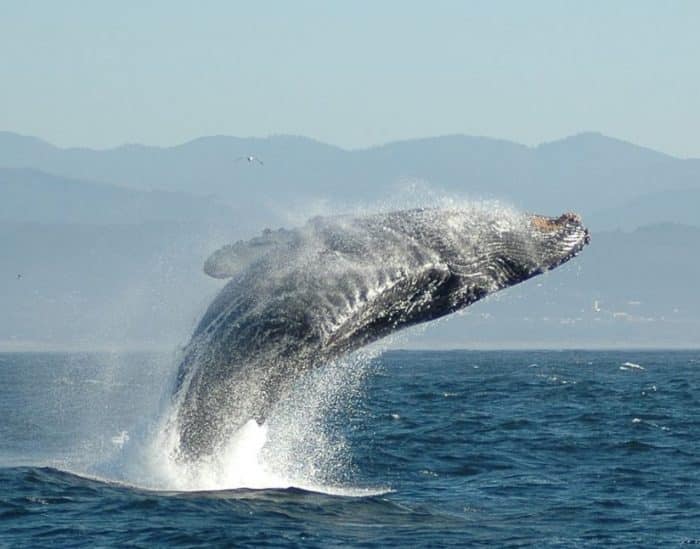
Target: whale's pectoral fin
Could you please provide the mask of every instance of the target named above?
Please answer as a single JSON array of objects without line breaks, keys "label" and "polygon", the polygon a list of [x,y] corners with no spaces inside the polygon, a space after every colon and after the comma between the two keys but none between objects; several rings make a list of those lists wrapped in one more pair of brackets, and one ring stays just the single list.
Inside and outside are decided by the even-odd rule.
[{"label": "whale's pectoral fin", "polygon": [[214,252],[204,263],[204,272],[209,276],[222,279],[229,278],[234,276],[273,250],[279,251],[279,247],[291,245],[295,238],[295,232],[282,229],[275,231],[267,229],[261,235],[246,241],[239,241],[233,244],[227,245]]}]

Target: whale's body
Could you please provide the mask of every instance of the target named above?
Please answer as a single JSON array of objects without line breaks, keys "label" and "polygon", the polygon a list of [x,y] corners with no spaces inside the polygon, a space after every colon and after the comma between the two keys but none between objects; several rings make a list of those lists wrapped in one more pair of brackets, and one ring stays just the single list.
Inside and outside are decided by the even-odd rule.
[{"label": "whale's body", "polygon": [[554,219],[476,207],[463,209],[421,209],[354,217],[316,218],[296,230],[266,231],[261,237],[222,248],[205,263],[205,272],[218,278],[232,278],[209,306],[184,352],[175,395],[179,402],[177,418],[180,457],[189,461],[208,456],[227,440],[235,430],[251,418],[261,421],[303,372],[329,362],[400,329],[441,317],[463,308],[489,294],[556,267],[577,254],[588,241],[588,233],[574,213]]}]

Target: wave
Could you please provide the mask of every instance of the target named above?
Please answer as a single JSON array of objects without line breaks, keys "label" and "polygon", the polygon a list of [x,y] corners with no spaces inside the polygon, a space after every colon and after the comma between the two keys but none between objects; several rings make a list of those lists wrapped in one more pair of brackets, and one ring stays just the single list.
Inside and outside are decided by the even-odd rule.
[{"label": "wave", "polygon": [[103,476],[99,474],[68,468],[45,466],[18,466],[4,468],[5,477],[14,476],[17,482],[22,482],[26,484],[36,484],[44,487],[51,485],[58,488],[76,486],[86,487],[86,483],[93,488],[109,487],[136,490],[140,492],[177,496],[182,495],[202,495],[223,498],[229,497],[237,499],[248,497],[258,497],[262,494],[318,494],[322,495],[360,498],[381,496],[394,492],[390,487],[362,487],[322,485],[303,485],[246,487],[201,489],[177,489],[156,488],[151,486]]}]

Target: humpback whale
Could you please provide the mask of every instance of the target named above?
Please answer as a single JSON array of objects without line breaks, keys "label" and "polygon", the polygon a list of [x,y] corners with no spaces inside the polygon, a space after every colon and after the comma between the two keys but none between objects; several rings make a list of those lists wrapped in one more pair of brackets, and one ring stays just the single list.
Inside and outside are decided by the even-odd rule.
[{"label": "humpback whale", "polygon": [[230,279],[205,312],[183,354],[173,397],[178,405],[174,422],[179,438],[177,458],[192,462],[210,456],[248,420],[264,421],[272,409],[304,372],[328,363],[403,328],[449,315],[492,293],[552,269],[576,256],[589,241],[589,233],[576,214],[568,213],[552,218],[481,206],[461,208],[416,209],[359,216],[316,217],[297,229],[266,231],[260,236],[223,247],[206,260],[203,270],[212,277]]}]

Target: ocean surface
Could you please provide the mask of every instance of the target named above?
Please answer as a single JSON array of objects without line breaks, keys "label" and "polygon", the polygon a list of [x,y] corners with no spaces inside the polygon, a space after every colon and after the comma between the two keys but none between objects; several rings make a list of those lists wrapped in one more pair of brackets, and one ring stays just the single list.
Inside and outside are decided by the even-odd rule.
[{"label": "ocean surface", "polygon": [[172,412],[169,394],[176,365],[176,357],[158,354],[0,354],[0,547],[112,546],[439,547],[443,546],[550,547],[649,547],[700,544],[700,352],[636,351],[594,352],[434,352],[392,351],[337,366],[298,387],[293,404],[282,406],[269,425],[247,424],[224,454],[197,469],[181,467],[170,457],[162,426]]}]

